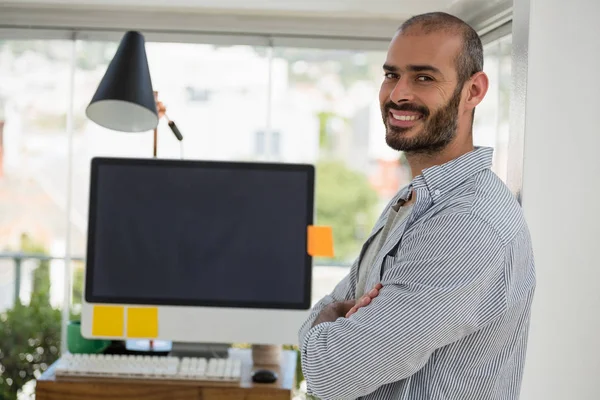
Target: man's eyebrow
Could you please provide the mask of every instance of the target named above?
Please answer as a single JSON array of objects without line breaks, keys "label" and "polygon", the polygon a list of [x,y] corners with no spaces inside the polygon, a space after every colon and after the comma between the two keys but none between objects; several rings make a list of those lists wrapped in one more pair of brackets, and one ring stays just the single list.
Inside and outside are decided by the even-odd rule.
[{"label": "man's eyebrow", "polygon": [[383,70],[386,71],[391,72],[395,72],[399,69],[396,67],[388,64],[384,64],[383,66]]},{"label": "man's eyebrow", "polygon": [[430,72],[434,73],[439,74],[441,75],[441,71],[437,68],[433,66],[429,65],[408,65],[408,70],[415,72]]},{"label": "man's eyebrow", "polygon": [[[406,69],[412,72],[431,72],[437,74],[442,75],[441,71],[437,68],[431,65],[408,65]],[[400,69],[399,68],[395,66],[387,64],[383,64],[383,69],[388,72],[396,72]]]}]

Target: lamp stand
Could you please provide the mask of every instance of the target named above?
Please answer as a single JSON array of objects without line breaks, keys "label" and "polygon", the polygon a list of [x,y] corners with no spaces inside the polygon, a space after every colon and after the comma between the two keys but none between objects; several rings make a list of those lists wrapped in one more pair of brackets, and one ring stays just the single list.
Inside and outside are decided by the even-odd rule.
[{"label": "lamp stand", "polygon": [[154,138],[153,143],[153,157],[156,158],[157,156],[157,143],[158,129],[156,128],[154,128],[154,132],[153,134]]},{"label": "lamp stand", "polygon": [[[178,140],[181,141],[183,138],[180,132],[174,122],[170,120],[166,115],[166,108],[164,104],[158,99],[158,92],[154,90],[154,97],[157,109],[158,117],[159,121],[163,116],[167,118],[168,124]],[[156,126],[153,131],[153,158],[157,158],[157,149],[158,133],[158,129]],[[154,341],[149,339],[149,349],[152,351],[154,348]]]}]

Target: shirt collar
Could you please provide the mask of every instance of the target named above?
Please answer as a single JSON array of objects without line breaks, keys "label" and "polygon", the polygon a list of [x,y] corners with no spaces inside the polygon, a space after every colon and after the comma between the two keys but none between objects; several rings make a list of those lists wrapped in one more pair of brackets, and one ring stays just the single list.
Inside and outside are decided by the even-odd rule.
[{"label": "shirt collar", "polygon": [[448,162],[440,165],[433,166],[423,170],[421,175],[415,177],[409,186],[410,190],[421,188],[426,188],[434,201],[442,195],[452,190],[462,183],[482,170],[491,168],[493,159],[493,148],[489,147],[475,147],[474,150]]}]

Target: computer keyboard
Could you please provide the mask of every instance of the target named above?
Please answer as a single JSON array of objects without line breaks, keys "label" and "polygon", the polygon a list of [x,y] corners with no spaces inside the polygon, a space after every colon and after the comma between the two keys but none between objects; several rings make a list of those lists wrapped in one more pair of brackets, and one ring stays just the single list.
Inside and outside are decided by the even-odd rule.
[{"label": "computer keyboard", "polygon": [[55,373],[57,378],[114,378],[158,380],[193,381],[235,382],[240,380],[242,363],[240,359],[222,358],[207,358],[155,356],[87,354],[73,354],[67,353],[61,357],[56,367]]}]

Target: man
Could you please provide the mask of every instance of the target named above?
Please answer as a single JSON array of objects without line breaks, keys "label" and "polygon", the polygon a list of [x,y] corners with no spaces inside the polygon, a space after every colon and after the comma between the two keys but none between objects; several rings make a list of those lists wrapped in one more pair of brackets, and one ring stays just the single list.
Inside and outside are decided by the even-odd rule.
[{"label": "man", "polygon": [[392,199],[377,222],[358,259],[332,293],[318,302],[300,331],[302,368],[310,394],[322,399],[482,400],[514,400],[519,396],[528,332],[530,308],[535,285],[534,263],[528,229],[517,201],[500,179],[491,171],[492,149],[473,147],[472,131],[474,111],[487,92],[488,80],[483,71],[483,53],[481,41],[474,30],[458,18],[442,13],[431,13],[414,17],[402,25],[390,43],[385,64],[380,99],[387,144],[406,155],[415,179]]}]

